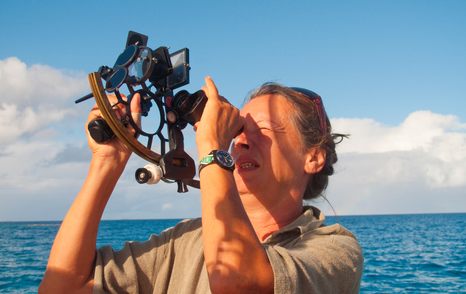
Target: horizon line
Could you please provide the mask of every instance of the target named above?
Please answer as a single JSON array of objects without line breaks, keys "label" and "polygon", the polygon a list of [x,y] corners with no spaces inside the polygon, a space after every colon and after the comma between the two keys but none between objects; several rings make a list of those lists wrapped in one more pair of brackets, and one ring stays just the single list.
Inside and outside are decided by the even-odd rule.
[{"label": "horizon line", "polygon": [[[382,216],[391,216],[414,215],[428,215],[451,214],[466,214],[466,211],[462,212],[425,212],[407,213],[392,213],[370,214],[361,214],[329,215],[325,215],[326,218],[351,217],[360,217],[375,216],[373,217]],[[173,218],[131,218],[123,219],[125,218],[105,219],[101,219],[101,221],[134,221],[157,220],[179,220],[200,218],[200,216],[195,217]],[[4,223],[15,222],[19,223],[21,222],[25,223],[30,222],[60,222],[63,220],[0,220],[0,223]]]}]

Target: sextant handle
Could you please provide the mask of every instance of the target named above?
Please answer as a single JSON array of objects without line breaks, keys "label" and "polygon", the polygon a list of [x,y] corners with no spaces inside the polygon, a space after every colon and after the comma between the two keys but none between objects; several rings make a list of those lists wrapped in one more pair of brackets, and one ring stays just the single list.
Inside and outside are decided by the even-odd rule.
[{"label": "sextant handle", "polygon": [[88,124],[88,128],[90,135],[94,140],[95,141],[100,144],[107,142],[116,137],[112,130],[103,118],[99,118],[94,120],[93,120]]}]

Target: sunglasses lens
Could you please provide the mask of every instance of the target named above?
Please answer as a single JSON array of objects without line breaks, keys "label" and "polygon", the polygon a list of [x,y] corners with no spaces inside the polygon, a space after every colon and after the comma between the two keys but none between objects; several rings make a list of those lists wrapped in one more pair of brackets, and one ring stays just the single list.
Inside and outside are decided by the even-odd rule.
[{"label": "sunglasses lens", "polygon": [[304,95],[307,96],[312,99],[321,99],[321,98],[318,94],[314,92],[304,88],[294,87],[290,87],[291,89]]},{"label": "sunglasses lens", "polygon": [[295,87],[289,87],[293,90],[307,97],[309,97],[316,107],[317,114],[320,124],[320,130],[324,135],[327,131],[327,125],[326,121],[327,117],[322,101],[321,97],[316,93],[307,89],[303,88]]}]

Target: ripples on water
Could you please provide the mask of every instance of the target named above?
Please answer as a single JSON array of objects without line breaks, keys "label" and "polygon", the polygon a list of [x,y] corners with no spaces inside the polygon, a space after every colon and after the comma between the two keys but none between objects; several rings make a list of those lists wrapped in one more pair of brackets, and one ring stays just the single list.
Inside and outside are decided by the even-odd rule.
[{"label": "ripples on water", "polygon": [[[363,278],[361,284],[361,293],[393,293],[397,292],[410,293],[466,293],[466,214],[428,214],[424,215],[351,216],[328,217],[328,223],[339,222],[356,234],[363,249],[365,261]],[[0,224],[0,293],[35,293],[43,274],[52,242],[59,226],[58,222],[9,222]],[[99,231],[98,246],[110,244],[116,248],[121,248],[125,240],[146,240],[151,233],[160,233],[163,229],[175,225],[179,220],[140,220],[136,221],[103,221]]]},{"label": "ripples on water", "polygon": [[423,215],[356,216],[329,218],[331,222],[340,222],[353,231],[358,238],[362,247],[365,260],[363,278],[361,284],[361,293],[393,293],[397,292],[424,293],[466,293],[466,214],[426,214]]}]

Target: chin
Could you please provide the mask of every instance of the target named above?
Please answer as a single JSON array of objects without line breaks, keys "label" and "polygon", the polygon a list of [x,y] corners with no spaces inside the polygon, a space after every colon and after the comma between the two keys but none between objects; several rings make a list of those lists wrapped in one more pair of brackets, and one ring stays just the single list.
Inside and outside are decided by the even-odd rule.
[{"label": "chin", "polygon": [[236,181],[236,187],[239,194],[241,194],[248,193],[249,191],[244,183],[244,182],[236,180],[235,183]]},{"label": "chin", "polygon": [[241,197],[241,195],[250,194],[256,195],[258,191],[264,191],[265,187],[261,187],[258,183],[253,183],[253,181],[244,182],[239,176],[239,179],[235,177],[236,187],[239,194]]},{"label": "chin", "polygon": [[250,193],[250,191],[248,187],[244,181],[242,177],[235,172],[234,177],[236,185],[237,190],[240,195],[243,194]]}]

